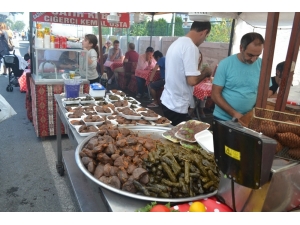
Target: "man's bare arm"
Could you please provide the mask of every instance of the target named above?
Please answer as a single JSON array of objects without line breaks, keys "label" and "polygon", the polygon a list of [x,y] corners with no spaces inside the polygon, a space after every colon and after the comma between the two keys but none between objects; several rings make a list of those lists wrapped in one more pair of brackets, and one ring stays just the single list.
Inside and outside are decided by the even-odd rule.
[{"label": "man's bare arm", "polygon": [[215,104],[217,105],[227,113],[231,116],[238,119],[243,116],[242,114],[238,112],[230,106],[222,96],[222,92],[223,88],[222,86],[215,85],[213,84],[212,88],[212,92],[211,97]]},{"label": "man's bare arm", "polygon": [[212,71],[209,67],[205,67],[202,71],[200,75],[196,76],[187,76],[187,82],[190,86],[194,86],[196,85],[206,78],[211,76],[212,72]]}]

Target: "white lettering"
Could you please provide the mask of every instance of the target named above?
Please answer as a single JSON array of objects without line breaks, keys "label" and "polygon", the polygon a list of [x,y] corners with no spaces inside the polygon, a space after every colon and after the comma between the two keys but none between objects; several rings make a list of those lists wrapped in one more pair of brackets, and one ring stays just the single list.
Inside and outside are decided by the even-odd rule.
[{"label": "white lettering", "polygon": [[101,14],[101,18],[102,20],[106,20],[107,19],[107,15],[109,14]]},{"label": "white lettering", "polygon": [[60,13],[58,12],[52,12],[53,15],[58,15]]},{"label": "white lettering", "polygon": [[44,14],[46,13],[43,12],[37,12],[37,13],[33,15],[33,19],[35,19],[39,17]]},{"label": "white lettering", "polygon": [[70,23],[69,18],[64,18],[64,23],[68,23],[66,24]]},{"label": "white lettering", "polygon": [[58,15],[63,16],[67,16],[67,13],[66,12],[62,12]]},{"label": "white lettering", "polygon": [[76,24],[76,22],[75,18],[70,18],[70,23],[72,24]]},{"label": "white lettering", "polygon": [[44,18],[45,23],[46,22],[50,22],[50,19],[48,15],[45,15]]},{"label": "white lettering", "polygon": [[91,26],[97,26],[98,25],[97,20],[91,20],[90,23]]},{"label": "white lettering", "polygon": [[77,17],[84,17],[84,13],[77,13]]},{"label": "white lettering", "polygon": [[90,18],[94,19],[95,14],[93,13],[88,13],[88,18]]},{"label": "white lettering", "polygon": [[81,19],[80,22],[81,25],[85,25],[85,19]]},{"label": "white lettering", "polygon": [[127,28],[128,27],[126,22],[123,22],[123,28]]},{"label": "white lettering", "polygon": [[90,20],[86,20],[86,25],[90,25]]}]

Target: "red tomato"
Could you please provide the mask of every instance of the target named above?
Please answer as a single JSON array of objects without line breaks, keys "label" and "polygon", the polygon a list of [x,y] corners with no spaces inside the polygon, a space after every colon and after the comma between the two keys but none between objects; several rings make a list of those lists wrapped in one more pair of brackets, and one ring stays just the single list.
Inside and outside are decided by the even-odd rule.
[{"label": "red tomato", "polygon": [[153,206],[151,210],[149,211],[152,212],[170,212],[171,211],[168,207],[164,205],[158,205],[160,204]]}]

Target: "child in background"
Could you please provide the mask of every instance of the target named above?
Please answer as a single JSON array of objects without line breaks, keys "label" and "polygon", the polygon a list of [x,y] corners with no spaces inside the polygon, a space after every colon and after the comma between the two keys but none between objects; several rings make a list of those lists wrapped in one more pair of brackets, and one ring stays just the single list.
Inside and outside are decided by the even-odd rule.
[{"label": "child in background", "polygon": [[[97,46],[98,41],[96,36],[92,34],[87,34],[82,42],[82,46],[84,50],[88,50],[87,56],[88,58],[88,65],[87,78],[90,82],[90,84],[95,83],[99,83],[99,76],[97,70],[96,71],[97,65],[97,60],[99,57],[99,51],[98,44]],[[83,60],[82,65],[84,65],[85,61]],[[85,69],[85,67],[82,68]]]}]

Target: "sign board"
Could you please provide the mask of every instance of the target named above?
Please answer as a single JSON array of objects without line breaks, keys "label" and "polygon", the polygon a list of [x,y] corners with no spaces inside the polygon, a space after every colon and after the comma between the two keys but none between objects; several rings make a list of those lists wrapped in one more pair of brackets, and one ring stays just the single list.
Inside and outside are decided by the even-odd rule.
[{"label": "sign board", "polygon": [[[33,19],[33,21],[40,22],[58,23],[67,24],[83,25],[90,26],[98,26],[98,15],[97,13],[87,12],[34,12],[32,13]],[[107,21],[107,17],[110,13],[101,13],[101,26],[104,27],[126,28],[130,28],[130,24],[129,17],[130,19],[129,13],[118,13],[119,18],[119,22],[115,24],[110,23]]]}]

